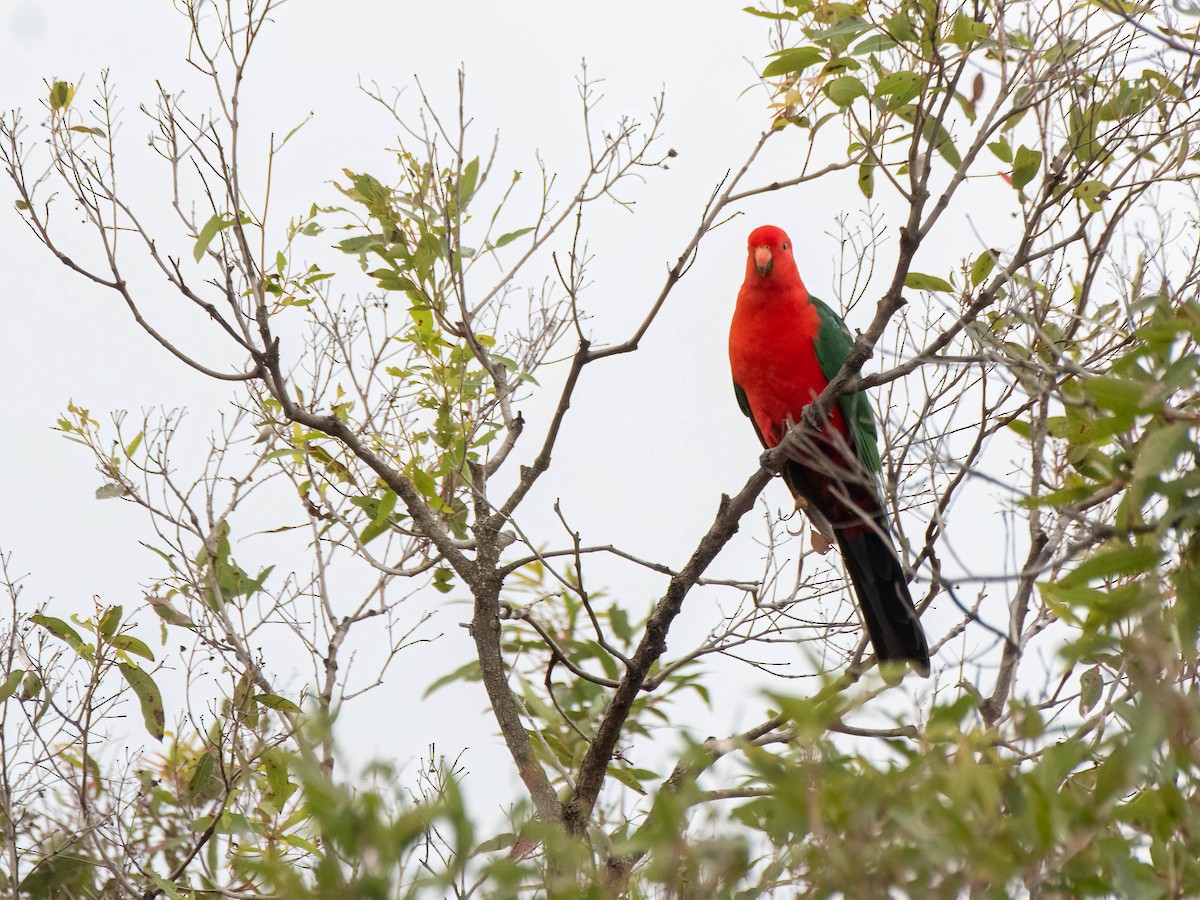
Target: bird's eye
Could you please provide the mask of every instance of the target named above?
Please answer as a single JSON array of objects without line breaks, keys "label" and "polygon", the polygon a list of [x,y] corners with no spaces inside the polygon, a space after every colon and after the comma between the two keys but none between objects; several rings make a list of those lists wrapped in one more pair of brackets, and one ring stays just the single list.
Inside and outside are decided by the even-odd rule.
[{"label": "bird's eye", "polygon": [[782,245],[782,249],[785,250],[785,251],[789,249],[789,244],[785,241]]}]

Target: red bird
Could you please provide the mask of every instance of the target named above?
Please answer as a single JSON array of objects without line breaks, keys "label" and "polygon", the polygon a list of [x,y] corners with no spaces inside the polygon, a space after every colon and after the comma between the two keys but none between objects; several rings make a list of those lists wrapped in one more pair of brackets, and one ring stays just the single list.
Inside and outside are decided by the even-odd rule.
[{"label": "red bird", "polygon": [[[930,674],[928,646],[908,589],[904,571],[891,541],[877,481],[880,466],[874,417],[865,395],[857,392],[842,396],[819,433],[813,435],[786,463],[781,475],[795,499],[827,541],[836,540],[856,594],[866,629],[879,661],[907,660],[922,677]],[[788,235],[776,226],[763,226],[750,233],[745,280],[740,290],[729,336],[730,361],[737,400],[765,447],[774,447],[841,368],[851,350],[852,338],[843,321],[829,306],[809,294],[800,278]]]}]

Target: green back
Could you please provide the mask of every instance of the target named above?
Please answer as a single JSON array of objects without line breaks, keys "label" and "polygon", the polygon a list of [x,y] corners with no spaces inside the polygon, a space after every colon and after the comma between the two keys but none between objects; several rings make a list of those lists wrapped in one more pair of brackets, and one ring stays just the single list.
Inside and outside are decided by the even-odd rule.
[{"label": "green back", "polygon": [[[817,298],[810,296],[809,300],[816,310],[821,320],[821,328],[814,342],[814,347],[818,361],[827,380],[837,375],[852,349],[853,339],[845,323],[832,308]],[[848,425],[860,460],[869,471],[878,472],[881,468],[875,419],[866,395],[862,392],[853,392],[840,397],[839,405]]]}]

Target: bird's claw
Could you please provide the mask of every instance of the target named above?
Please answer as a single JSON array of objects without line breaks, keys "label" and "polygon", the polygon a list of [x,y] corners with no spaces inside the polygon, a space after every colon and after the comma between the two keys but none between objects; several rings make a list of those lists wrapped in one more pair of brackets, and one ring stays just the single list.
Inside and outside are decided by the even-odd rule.
[{"label": "bird's claw", "polygon": [[821,428],[823,423],[819,419],[813,404],[808,404],[803,409],[801,415],[801,422],[810,428],[817,430]]}]

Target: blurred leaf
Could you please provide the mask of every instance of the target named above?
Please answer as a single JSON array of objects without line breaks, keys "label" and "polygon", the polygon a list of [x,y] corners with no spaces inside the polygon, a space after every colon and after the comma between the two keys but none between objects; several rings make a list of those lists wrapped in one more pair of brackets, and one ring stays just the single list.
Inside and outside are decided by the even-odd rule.
[{"label": "blurred leaf", "polygon": [[1080,679],[1080,688],[1079,713],[1086,716],[1101,698],[1104,682],[1098,665],[1085,670]]},{"label": "blurred leaf", "polygon": [[496,248],[501,248],[527,234],[533,231],[534,227],[526,227],[515,231],[506,233],[500,236],[493,245]]},{"label": "blurred leaf", "polygon": [[261,756],[261,760],[267,777],[268,788],[267,795],[271,803],[280,809],[294,793],[299,788],[289,780],[289,762],[288,755],[276,747],[265,749]]},{"label": "blurred leaf", "polygon": [[1012,164],[1013,160],[1013,153],[1010,145],[1005,137],[1002,135],[995,141],[987,144],[988,149],[1002,162],[1008,164]]},{"label": "blurred leaf", "polygon": [[183,627],[193,628],[195,623],[186,615],[172,607],[168,601],[149,595],[145,598],[151,605],[155,613],[166,623]]},{"label": "blurred leaf", "polygon": [[1031,149],[1021,144],[1016,151],[1013,165],[1012,178],[1012,187],[1018,191],[1023,190],[1039,172],[1043,155],[1041,151]]},{"label": "blurred leaf", "polygon": [[1080,199],[1091,212],[1099,212],[1102,208],[1102,202],[1109,196],[1109,187],[1103,182],[1094,180],[1085,182],[1076,187],[1073,193],[1075,197]]},{"label": "blurred leaf", "polygon": [[1188,423],[1176,422],[1149,432],[1137,445],[1133,467],[1135,481],[1157,476],[1175,467],[1179,457],[1189,445],[1190,429]]},{"label": "blurred leaf", "polygon": [[607,769],[608,775],[620,783],[632,789],[642,796],[647,793],[641,782],[633,775],[631,771],[614,764],[610,764]]},{"label": "blurred leaf", "polygon": [[[956,169],[961,165],[962,161],[950,135],[944,124],[938,121],[936,117],[927,116],[923,117],[922,135],[936,153],[942,156],[944,160]],[[921,114],[917,106],[909,104],[900,107],[895,110],[896,114],[905,121],[915,125]]]},{"label": "blurred leaf", "polygon": [[772,54],[776,58],[766,66],[762,73],[762,78],[772,78],[801,71],[825,60],[824,53],[815,47],[801,47],[782,51]]},{"label": "blurred leaf", "polygon": [[482,676],[478,660],[473,660],[453,671],[435,680],[424,692],[421,699],[426,699],[438,690],[448,685],[459,681],[472,682],[477,682],[481,680]]},{"label": "blurred leaf", "polygon": [[150,661],[154,661],[154,655],[147,645],[142,641],[132,635],[124,634],[114,636],[111,642],[113,647],[123,652],[134,654]]},{"label": "blurred leaf", "polygon": [[473,196],[477,188],[480,169],[480,161],[477,157],[468,162],[463,169],[459,183],[457,199],[460,208],[465,207]]},{"label": "blurred leaf", "polygon": [[970,282],[972,287],[978,287],[991,273],[995,267],[997,255],[995,250],[986,250],[976,258],[971,267],[970,274]]},{"label": "blurred leaf", "polygon": [[849,106],[856,98],[868,95],[867,89],[861,80],[851,75],[842,75],[827,83],[823,89],[829,99],[839,106],[844,107]]},{"label": "blurred leaf", "polygon": [[1093,553],[1070,572],[1058,581],[1058,585],[1064,588],[1082,586],[1094,579],[1108,579],[1157,571],[1161,554],[1159,547],[1148,545],[1111,545]]},{"label": "blurred leaf", "polygon": [[860,190],[867,199],[873,198],[875,180],[874,175],[874,164],[868,162],[860,165],[858,175],[858,185]]},{"label": "blurred leaf", "polygon": [[1100,155],[1102,148],[1097,136],[1100,114],[1099,108],[1095,106],[1084,109],[1077,105],[1071,108],[1068,117],[1069,141],[1073,154],[1078,162],[1084,164],[1088,163]]},{"label": "blurred leaf", "polygon": [[158,687],[151,676],[134,664],[127,662],[119,662],[119,669],[137,696],[140,704],[144,722],[148,733],[157,740],[161,741],[165,733],[165,713],[161,694]]},{"label": "blurred leaf", "polygon": [[25,670],[21,669],[13,669],[0,687],[0,704],[6,702],[16,691],[21,684],[25,674]]},{"label": "blurred leaf", "polygon": [[94,652],[92,647],[84,643],[76,631],[66,622],[58,618],[36,613],[29,618],[34,623],[48,630],[55,636],[66,642],[79,655],[87,659],[92,659]]},{"label": "blurred leaf", "polygon": [[31,670],[26,672],[22,685],[21,700],[29,700],[34,698],[40,694],[44,685],[42,678],[36,671]]},{"label": "blurred leaf", "polygon": [[948,281],[936,276],[915,272],[909,272],[905,279],[905,286],[917,290],[925,290],[939,292],[951,292],[955,289]]},{"label": "blurred leaf", "polygon": [[[212,241],[219,233],[235,224],[238,220],[232,217],[220,214],[214,214],[203,226],[197,238],[193,253],[196,263],[200,262]],[[250,224],[251,220],[243,213],[240,219],[242,225]]]},{"label": "blurred leaf", "polygon": [[293,715],[301,713],[301,709],[293,702],[285,698],[275,694],[263,693],[254,694],[254,700],[259,704],[273,710]]},{"label": "blurred leaf", "polygon": [[126,496],[128,492],[126,488],[121,484],[117,483],[107,483],[95,490],[95,498],[99,500],[116,498]]},{"label": "blurred leaf", "polygon": [[927,82],[925,76],[911,71],[900,71],[891,73],[882,77],[877,84],[875,92],[877,96],[888,96],[888,109],[897,109],[907,104],[919,95]]},{"label": "blurred leaf", "polygon": [[220,780],[215,773],[216,766],[213,749],[209,749],[199,755],[187,784],[187,794],[193,801],[210,799],[218,795],[222,787]]},{"label": "blurred leaf", "polygon": [[439,592],[445,594],[453,590],[454,586],[454,571],[445,567],[439,567],[434,571],[433,586]]},{"label": "blurred leaf", "polygon": [[989,27],[986,22],[975,21],[971,16],[961,13],[955,15],[951,31],[951,41],[962,49],[966,49],[969,45],[979,42],[989,35]]},{"label": "blurred leaf", "polygon": [[150,873],[149,877],[153,880],[156,886],[171,900],[187,900],[180,892],[172,882],[155,873]]},{"label": "blurred leaf", "polygon": [[49,95],[49,101],[52,112],[57,112],[69,107],[75,94],[75,86],[65,81],[54,81],[51,87]]},{"label": "blurred leaf", "polygon": [[614,605],[610,608],[609,615],[609,620],[615,634],[621,641],[627,644],[633,639],[634,632],[629,619],[628,613],[621,607]]}]

